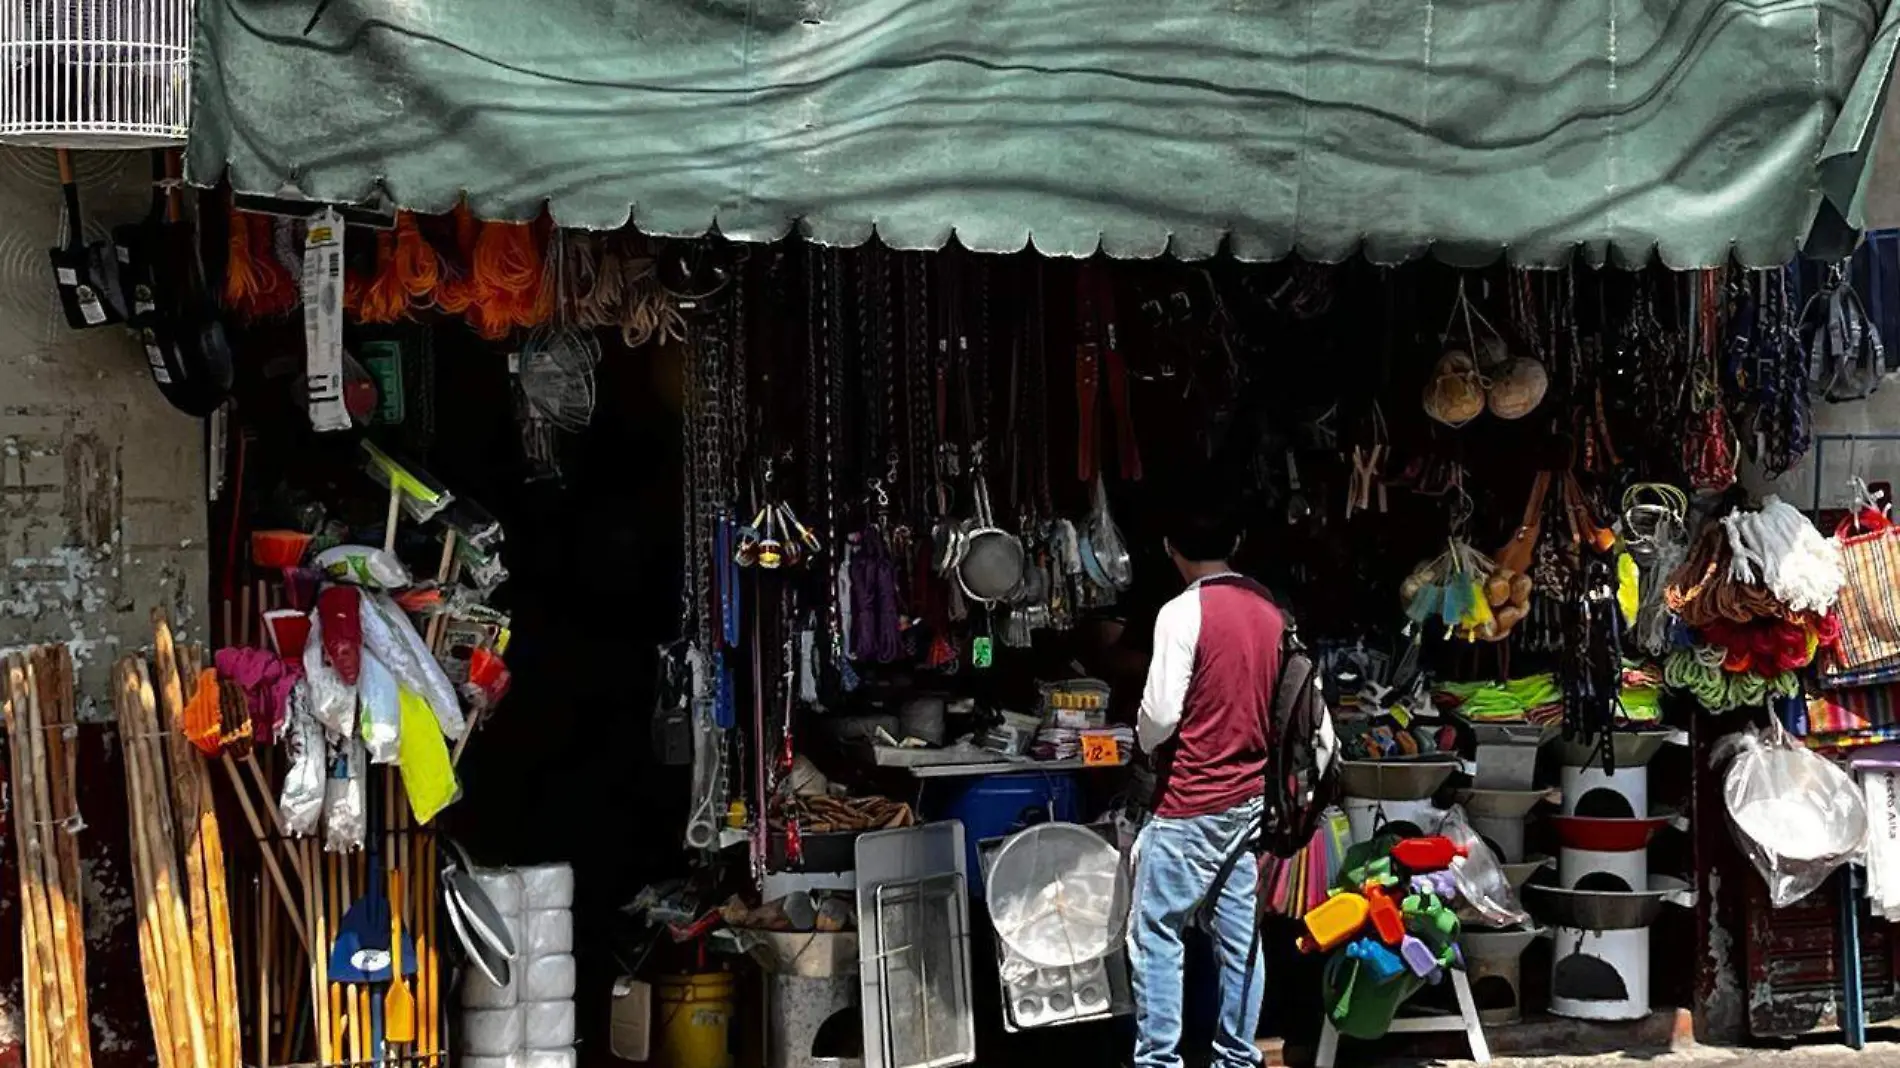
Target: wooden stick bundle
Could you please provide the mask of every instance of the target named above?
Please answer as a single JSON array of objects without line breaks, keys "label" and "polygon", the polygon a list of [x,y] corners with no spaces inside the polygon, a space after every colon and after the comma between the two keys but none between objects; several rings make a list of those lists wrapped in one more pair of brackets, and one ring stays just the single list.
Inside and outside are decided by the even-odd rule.
[{"label": "wooden stick bundle", "polygon": [[211,1068],[239,1068],[242,1062],[241,1025],[235,974],[236,958],[230,925],[230,909],[221,833],[202,757],[184,735],[186,694],[179,670],[179,656],[166,614],[160,609],[153,611],[156,668],[165,713],[166,737],[172,761],[172,791],[178,839],[183,845],[190,902],[192,956],[200,990],[213,993],[201,1003]]},{"label": "wooden stick bundle", "polygon": [[191,951],[191,934],[179,888],[180,880],[164,745],[149,668],[140,657],[122,658],[115,670],[116,707],[126,761],[135,888],[139,904],[139,940],[148,1007],[157,1041],[159,1068],[212,1068],[201,1007],[209,993],[201,990]]},{"label": "wooden stick bundle", "polygon": [[87,1068],[91,1062],[89,1023],[85,1008],[85,956],[77,850],[71,753],[63,733],[72,725],[70,660],[63,647],[44,647],[6,656],[6,689],[1,695],[9,741],[14,830],[19,854],[22,915],[22,957],[28,1057],[61,1068]]},{"label": "wooden stick bundle", "polygon": [[43,717],[35,743],[48,783],[51,806],[47,813],[55,856],[47,862],[58,869],[54,895],[50,901],[62,998],[68,1013],[68,1068],[85,1068],[92,1063],[86,980],[82,883],[80,874],[77,834],[81,826],[75,789],[76,753],[72,734],[76,729],[72,658],[64,645],[51,645],[40,648],[38,676]]}]

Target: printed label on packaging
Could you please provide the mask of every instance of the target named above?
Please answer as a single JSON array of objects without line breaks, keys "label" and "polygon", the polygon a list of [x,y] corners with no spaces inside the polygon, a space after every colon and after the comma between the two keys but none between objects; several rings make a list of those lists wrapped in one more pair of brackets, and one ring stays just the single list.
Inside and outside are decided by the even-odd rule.
[{"label": "printed label on packaging", "polygon": [[329,208],[311,220],[306,233],[302,294],[305,312],[307,410],[313,427],[317,432],[347,430],[352,425],[343,397],[343,223],[339,214]]}]

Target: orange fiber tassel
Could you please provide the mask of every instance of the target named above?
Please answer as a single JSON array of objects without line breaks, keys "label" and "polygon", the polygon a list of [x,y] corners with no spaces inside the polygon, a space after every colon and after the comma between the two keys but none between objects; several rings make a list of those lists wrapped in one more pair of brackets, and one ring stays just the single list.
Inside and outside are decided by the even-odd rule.
[{"label": "orange fiber tassel", "polygon": [[359,314],[362,304],[363,296],[368,287],[361,273],[345,268],[344,304],[345,312],[354,317]]},{"label": "orange fiber tassel", "polygon": [[444,264],[443,277],[436,291],[436,305],[447,313],[460,315],[468,312],[471,307],[483,298],[474,276],[475,249],[478,243],[481,226],[463,200],[454,210],[457,263]]},{"label": "orange fiber tassel", "polygon": [[253,261],[250,243],[250,231],[243,213],[232,207],[228,217],[228,235],[223,305],[247,320],[254,314],[254,298],[257,287],[253,272]]},{"label": "orange fiber tassel", "polygon": [[413,302],[426,307],[431,301],[440,281],[440,258],[421,233],[412,213],[402,212],[397,215],[395,246],[395,274],[403,289]]},{"label": "orange fiber tassel", "polygon": [[245,213],[244,218],[250,229],[250,242],[252,273],[256,286],[256,294],[253,300],[255,313],[261,317],[286,315],[296,310],[301,298],[296,282],[289,270],[276,256],[272,219],[264,215]]},{"label": "orange fiber tassel", "polygon": [[396,265],[396,234],[391,231],[380,231],[377,235],[377,271],[362,295],[359,322],[371,324],[392,323],[408,315],[409,300]]},{"label": "orange fiber tassel", "polygon": [[482,337],[497,339],[505,335],[510,327],[535,323],[536,306],[542,301],[542,256],[534,229],[530,224],[507,222],[484,223],[475,250],[473,279],[480,296],[471,310],[473,321]]}]

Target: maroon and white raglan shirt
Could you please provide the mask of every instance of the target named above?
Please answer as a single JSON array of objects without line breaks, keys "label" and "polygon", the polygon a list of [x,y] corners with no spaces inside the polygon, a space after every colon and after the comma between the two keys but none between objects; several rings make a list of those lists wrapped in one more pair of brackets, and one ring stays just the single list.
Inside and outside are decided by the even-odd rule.
[{"label": "maroon and white raglan shirt", "polygon": [[1226,573],[1202,579],[1163,606],[1157,617],[1153,653],[1138,717],[1137,734],[1141,749],[1153,755],[1157,779],[1156,816],[1178,818],[1221,813],[1263,794],[1268,753],[1268,732],[1285,620],[1259,584],[1238,574]]}]

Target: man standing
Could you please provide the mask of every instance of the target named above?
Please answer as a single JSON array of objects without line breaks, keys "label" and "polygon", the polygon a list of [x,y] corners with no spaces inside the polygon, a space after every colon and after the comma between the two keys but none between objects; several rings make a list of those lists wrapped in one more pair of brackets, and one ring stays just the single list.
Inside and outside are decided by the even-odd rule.
[{"label": "man standing", "polygon": [[1209,919],[1219,974],[1218,1029],[1211,1062],[1214,1068],[1255,1067],[1263,1061],[1254,1043],[1261,1005],[1261,966],[1255,954],[1257,867],[1246,858],[1227,864],[1236,850],[1251,846],[1262,819],[1271,714],[1286,621],[1259,584],[1234,572],[1228,562],[1238,542],[1237,529],[1205,505],[1179,510],[1168,520],[1166,548],[1188,588],[1160,610],[1138,724],[1138,744],[1151,756],[1156,772],[1155,815],[1137,838],[1130,943],[1138,1034],[1133,1068],[1179,1068],[1186,930],[1198,920]]}]

